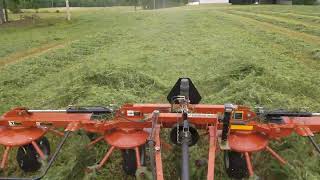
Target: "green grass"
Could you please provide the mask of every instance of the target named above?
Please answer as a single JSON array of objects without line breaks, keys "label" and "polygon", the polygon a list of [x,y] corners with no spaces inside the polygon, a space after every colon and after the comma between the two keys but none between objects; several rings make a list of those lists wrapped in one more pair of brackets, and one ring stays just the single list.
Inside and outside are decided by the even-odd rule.
[{"label": "green grass", "polygon": [[[307,107],[311,111],[320,111],[320,70],[320,22],[320,6],[195,6],[164,9],[153,11],[135,11],[130,7],[98,8],[75,9],[72,14],[73,22],[65,22],[63,13],[56,13],[50,9],[42,10],[37,14],[41,19],[34,22],[16,22],[0,27],[0,64],[3,63],[0,68],[0,113],[4,112],[15,106],[26,106],[32,108],[63,108],[69,105],[96,105],[121,104],[127,102],[166,102],[166,96],[171,87],[179,77],[190,76],[202,95],[204,103],[221,104],[229,102],[253,106],[260,105],[276,108],[298,109]],[[281,167],[266,153],[256,154],[254,160],[255,170],[258,175],[267,179],[316,179],[320,178],[318,156],[304,138],[293,136],[284,141],[271,144],[293,167]],[[79,179],[83,178],[108,179],[124,179],[121,164],[120,154],[116,153],[103,169],[95,175],[85,176],[82,167],[93,162],[83,163],[85,155],[74,145],[84,141],[82,136],[75,136],[70,141],[55,165],[49,172],[48,179]],[[164,155],[165,166],[164,171],[167,179],[176,179],[177,169],[172,159],[178,158],[168,151]],[[192,148],[192,160],[207,157],[207,145],[205,137],[199,144]],[[91,150],[94,161],[98,161],[106,151],[107,146],[102,144]],[[217,160],[216,179],[222,179],[226,177],[223,171],[222,159],[220,154]],[[11,174],[23,175],[16,167],[10,169]],[[193,179],[202,179],[207,170],[203,167],[198,178]],[[57,138],[50,138],[55,146]],[[33,14],[29,10],[26,15]]]}]

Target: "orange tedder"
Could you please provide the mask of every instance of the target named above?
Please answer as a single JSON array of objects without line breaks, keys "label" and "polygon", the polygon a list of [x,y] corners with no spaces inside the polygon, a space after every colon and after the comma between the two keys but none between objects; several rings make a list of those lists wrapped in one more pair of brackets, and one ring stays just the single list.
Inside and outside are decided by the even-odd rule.
[{"label": "orange tedder", "polygon": [[[12,148],[18,148],[16,157],[20,168],[24,171],[29,172],[38,171],[40,167],[43,171],[38,176],[30,178],[12,177],[4,177],[0,179],[42,179],[53,164],[70,133],[81,130],[98,135],[87,146],[92,146],[100,141],[104,141],[110,146],[100,162],[87,168],[88,171],[101,169],[106,163],[114,150],[118,150],[122,152],[124,172],[129,175],[143,177],[151,174],[150,179],[164,180],[161,155],[162,148],[169,145],[160,138],[161,128],[170,128],[170,141],[177,146],[181,146],[181,162],[180,171],[182,180],[190,179],[189,170],[189,147],[195,145],[200,137],[198,130],[206,131],[209,139],[207,179],[214,180],[215,159],[218,152],[224,152],[225,170],[229,177],[239,179],[253,176],[254,172],[251,157],[256,152],[265,150],[284,166],[287,162],[268,145],[270,141],[286,137],[294,133],[308,137],[319,153],[320,149],[314,140],[313,136],[320,131],[320,113],[276,111],[266,111],[259,107],[256,113],[245,106],[229,104],[220,105],[200,104],[201,97],[191,80],[187,78],[180,78],[167,97],[169,104],[126,104],[118,109],[114,109],[106,107],[69,107],[65,110],[34,110],[18,107],[4,114],[0,119],[0,144],[5,147],[0,167],[4,172],[8,162],[8,157]],[[50,154],[50,144],[45,135],[50,132],[63,137],[54,153]],[[49,161],[45,168],[41,167],[42,161]]]}]

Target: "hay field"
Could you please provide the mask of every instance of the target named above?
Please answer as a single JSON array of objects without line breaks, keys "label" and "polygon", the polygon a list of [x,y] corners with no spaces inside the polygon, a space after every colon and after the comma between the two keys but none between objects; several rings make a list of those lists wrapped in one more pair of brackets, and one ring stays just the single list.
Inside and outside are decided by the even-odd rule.
[{"label": "hay field", "polygon": [[[271,108],[306,109],[312,111],[320,111],[320,6],[228,6],[190,6],[148,11],[139,10],[135,13],[133,7],[91,8],[75,8],[72,13],[73,22],[65,22],[62,10],[57,14],[54,9],[42,9],[37,15],[41,18],[35,22],[27,21],[17,21],[0,27],[0,114],[16,106],[24,106],[32,108],[63,108],[69,105],[96,105],[121,104],[127,102],[166,102],[165,97],[178,77],[190,77],[196,85],[203,97],[203,103],[222,104],[229,102],[254,106],[266,106]],[[265,153],[258,153],[254,159],[255,171],[259,176],[268,179],[319,179],[320,175],[319,157],[313,150],[307,139],[292,136],[288,140],[271,144],[275,149],[288,160],[292,167],[281,167]],[[83,167],[90,165],[101,158],[107,149],[107,145],[101,144],[92,150],[79,152],[79,147],[87,141],[84,136],[74,135],[71,139],[55,165],[49,172],[48,179],[125,179],[121,167],[120,153],[114,154],[111,160],[99,173],[87,175],[83,174]],[[176,158],[172,152],[164,152],[165,167],[164,172],[167,179],[176,179],[177,173],[173,159]],[[207,147],[205,139],[192,149],[192,160],[207,157]],[[217,179],[225,179],[221,156],[218,157],[216,173]],[[202,179],[207,170],[202,168],[193,174],[195,179]],[[12,162],[9,174],[23,175]],[[53,148],[58,138],[51,138]],[[31,15],[33,11],[26,11],[24,15]],[[12,152],[11,160],[15,163],[15,156]],[[87,159],[88,153],[91,153],[92,158]],[[15,15],[14,19],[19,19],[19,15]]]}]

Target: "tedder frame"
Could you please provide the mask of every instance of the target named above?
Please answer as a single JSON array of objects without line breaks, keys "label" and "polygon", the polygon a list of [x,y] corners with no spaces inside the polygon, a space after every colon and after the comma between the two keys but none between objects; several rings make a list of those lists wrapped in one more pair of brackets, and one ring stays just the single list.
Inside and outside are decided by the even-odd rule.
[{"label": "tedder frame", "polygon": [[[312,136],[320,131],[320,114],[307,112],[267,111],[260,109],[253,111],[248,107],[239,105],[228,104],[220,105],[200,104],[201,97],[190,78],[180,78],[168,95],[169,104],[126,104],[117,109],[106,107],[70,107],[65,110],[34,110],[19,107],[6,112],[0,119],[0,144],[5,147],[0,166],[4,172],[8,162],[8,157],[12,148],[18,147],[17,160],[21,169],[27,172],[40,170],[42,160],[50,160],[46,167],[39,176],[30,178],[16,177],[4,177],[0,179],[41,179],[49,170],[70,133],[80,130],[99,135],[86,146],[91,147],[101,140],[110,145],[104,157],[96,165],[88,166],[87,171],[98,170],[105,165],[114,150],[118,149],[122,152],[123,162],[123,168],[126,174],[142,177],[147,175],[143,169],[146,165],[151,173],[150,179],[163,180],[164,177],[161,154],[164,141],[160,136],[161,128],[171,128],[170,139],[173,144],[181,147],[181,162],[180,171],[182,180],[190,180],[189,167],[189,147],[197,143],[200,137],[198,131],[200,129],[207,131],[209,144],[208,156],[207,179],[214,180],[215,159],[218,152],[223,151],[226,170],[229,177],[239,179],[250,177],[254,175],[251,157],[257,151],[267,151],[278,161],[284,165],[288,162],[278,154],[268,145],[270,141],[286,137],[294,133],[309,138],[319,153],[320,149]],[[48,140],[44,137],[48,131],[63,137],[54,154],[50,156],[50,146]],[[145,163],[147,155],[149,162]]]}]

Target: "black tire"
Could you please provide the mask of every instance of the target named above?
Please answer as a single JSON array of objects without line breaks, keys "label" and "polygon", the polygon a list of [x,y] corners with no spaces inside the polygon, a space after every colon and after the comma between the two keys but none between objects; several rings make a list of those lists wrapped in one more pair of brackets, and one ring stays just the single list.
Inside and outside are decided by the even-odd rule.
[{"label": "black tire", "polygon": [[[122,150],[122,156],[123,160],[122,165],[123,169],[126,174],[131,176],[135,176],[137,169],[136,158],[136,154],[134,149],[124,149],[126,150]],[[145,147],[144,145],[140,147],[139,146],[140,158],[141,166],[145,166]]]},{"label": "black tire", "polygon": [[[36,151],[32,144],[28,144],[18,148],[16,159],[20,168],[24,171],[27,172],[34,172],[40,169],[42,165],[40,156],[39,155]],[[50,145],[48,140],[46,137],[42,137],[42,138],[36,141],[38,145],[43,152],[47,157],[50,155]]]},{"label": "black tire", "polygon": [[94,141],[95,139],[99,137],[98,134],[90,132],[86,132],[87,137],[91,140],[89,141]]},{"label": "black tire", "polygon": [[[196,128],[192,125],[190,125],[189,130],[191,134],[191,139],[189,143],[189,145],[190,147],[194,145],[198,142],[199,138],[199,135]],[[170,138],[171,142],[177,145],[181,145],[182,144],[177,142],[177,137],[178,125],[174,125],[176,126],[173,126],[170,132]],[[180,135],[179,140],[181,143],[182,139],[181,135],[182,133],[183,127],[180,123],[179,126],[179,132],[181,132]]]},{"label": "black tire", "polygon": [[230,178],[241,179],[249,177],[249,175],[248,171],[244,154],[238,152],[232,151],[225,151],[224,154],[224,163],[226,172]]}]

